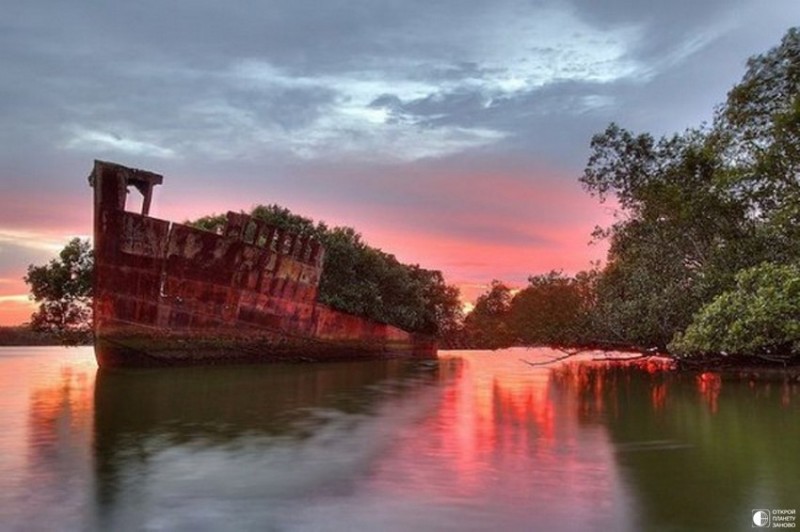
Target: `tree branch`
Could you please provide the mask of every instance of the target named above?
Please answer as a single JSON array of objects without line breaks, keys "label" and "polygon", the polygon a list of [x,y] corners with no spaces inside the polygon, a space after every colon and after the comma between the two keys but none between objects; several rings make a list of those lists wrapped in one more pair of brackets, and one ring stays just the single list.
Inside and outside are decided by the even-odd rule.
[{"label": "tree branch", "polygon": [[542,366],[565,360],[586,352],[591,351],[590,349],[580,349],[573,351],[569,351],[562,348],[556,347],[552,349],[554,349],[565,353],[565,355],[541,362],[533,362],[523,359],[518,359],[521,361],[533,367]]}]

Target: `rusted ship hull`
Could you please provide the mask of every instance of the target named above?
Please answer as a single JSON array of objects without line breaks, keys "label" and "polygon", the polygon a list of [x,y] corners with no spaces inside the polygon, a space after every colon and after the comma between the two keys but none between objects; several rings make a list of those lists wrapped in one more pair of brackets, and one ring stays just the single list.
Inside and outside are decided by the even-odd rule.
[{"label": "rusted ship hull", "polygon": [[161,330],[148,331],[137,328],[126,327],[113,333],[97,336],[95,343],[95,350],[98,363],[101,367],[139,367],[179,365],[285,362],[312,362],[402,357],[431,357],[434,352],[431,343],[387,342],[380,340],[346,340],[326,342],[305,338],[282,338],[279,333],[271,335],[258,330],[233,331],[224,329],[212,330],[165,331]]},{"label": "rusted ship hull", "polygon": [[[433,339],[404,331],[398,328],[344,313],[317,302],[317,291],[325,252],[317,242],[286,233],[243,214],[229,213],[222,235],[148,216],[153,186],[162,183],[162,176],[97,160],[90,179],[95,191],[95,228],[94,329],[97,360],[104,367],[232,363],[236,362],[313,361],[404,356],[435,357],[436,349]],[[124,210],[129,186],[138,189],[144,196],[141,214]]]}]

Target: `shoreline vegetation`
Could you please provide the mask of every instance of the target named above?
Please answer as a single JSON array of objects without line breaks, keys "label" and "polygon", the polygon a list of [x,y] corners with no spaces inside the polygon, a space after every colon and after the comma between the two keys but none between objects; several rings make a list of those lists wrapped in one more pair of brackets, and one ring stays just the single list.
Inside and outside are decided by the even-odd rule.
[{"label": "shoreline vegetation", "polygon": [[[680,357],[654,349],[644,350],[637,346],[602,343],[580,345],[510,345],[502,348],[550,349],[562,353],[557,357],[535,362],[524,359],[519,361],[532,367],[553,367],[560,362],[599,363],[623,366],[633,366],[650,372],[661,371],[673,371],[698,374],[699,378],[710,378],[708,374],[713,373],[726,378],[753,381],[771,381],[800,382],[800,358],[788,360],[779,360],[761,357],[712,355],[693,357]],[[17,326],[0,326],[0,347],[73,346],[93,346],[92,338],[85,338],[79,343],[65,344],[60,336],[51,332],[35,331],[29,323]],[[484,348],[449,345],[444,350],[485,350],[493,351],[500,348]]]},{"label": "shoreline vegetation", "polygon": [[[643,350],[635,346],[593,344],[580,346],[544,345],[533,346],[521,345],[508,346],[530,349],[545,348],[560,352],[557,357],[534,362],[520,357],[520,363],[533,367],[557,368],[560,363],[585,365],[600,364],[621,367],[631,367],[651,373],[662,372],[675,372],[695,375],[703,381],[732,380],[736,381],[800,383],[800,359],[778,361],[759,357],[712,355],[696,357],[680,357],[655,350]],[[33,330],[28,323],[18,326],[0,326],[0,347],[65,346],[59,335]],[[92,346],[91,339],[72,345]],[[471,350],[483,350],[487,349],[450,347],[446,349]]]},{"label": "shoreline vegetation", "polygon": [[[638,353],[642,358],[667,357],[678,371],[780,372],[795,375],[800,364],[800,28],[790,28],[777,46],[748,60],[744,76],[715,110],[712,123],[656,139],[649,133],[633,133],[613,123],[592,138],[588,160],[580,182],[588,193],[614,208],[614,224],[594,229],[593,238],[610,242],[606,262],[569,276],[558,270],[530,276],[526,287],[516,290],[496,279],[465,317],[461,313],[458,289],[447,284],[440,272],[400,263],[394,256],[367,245],[353,228],[330,228],[275,205],[254,207],[252,214],[282,228],[319,239],[328,250],[319,299],[337,309],[438,337],[440,349],[497,349],[515,346],[549,346],[568,353],[593,349]],[[32,327],[66,339],[86,341],[91,334],[91,250],[89,243],[75,240],[49,265],[29,268],[26,279],[40,308],[32,318]],[[215,232],[224,218],[214,214],[188,223]],[[26,333],[18,332],[8,337],[25,342]]]},{"label": "shoreline vegetation", "polygon": [[0,347],[17,346],[49,346],[64,345],[62,340],[58,335],[53,333],[34,330],[29,324],[24,324],[19,326],[0,326]]},{"label": "shoreline vegetation", "polygon": [[608,363],[623,366],[635,366],[650,372],[661,371],[674,371],[708,376],[712,373],[743,380],[783,380],[800,383],[800,358],[784,359],[776,359],[753,356],[731,356],[718,354],[683,357],[655,350],[643,351],[635,347],[610,349],[606,346],[541,346],[523,346],[529,348],[548,348],[563,354],[545,361],[532,362],[524,359],[520,361],[533,367],[542,367],[561,362],[598,363]]}]

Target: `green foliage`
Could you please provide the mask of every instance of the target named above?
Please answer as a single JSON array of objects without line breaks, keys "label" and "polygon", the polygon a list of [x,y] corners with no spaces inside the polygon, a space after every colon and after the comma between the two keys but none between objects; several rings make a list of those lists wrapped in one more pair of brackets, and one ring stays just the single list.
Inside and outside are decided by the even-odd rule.
[{"label": "green foliage", "polygon": [[227,217],[225,214],[215,214],[202,217],[193,221],[185,221],[184,224],[189,225],[204,230],[220,234],[226,223]]},{"label": "green foliage", "polygon": [[509,321],[515,336],[520,343],[527,345],[565,345],[591,341],[590,313],[594,304],[595,285],[597,276],[596,272],[582,272],[574,277],[565,276],[560,272],[552,271],[546,274],[529,277],[529,286],[516,293],[510,304]]},{"label": "green foliage", "polygon": [[92,283],[93,255],[89,241],[75,238],[66,245],[57,258],[42,266],[30,265],[24,280],[30,286],[32,298],[39,304],[39,309],[31,316],[31,326],[34,330],[57,335],[63,343],[72,345],[87,342],[91,336],[92,328],[91,299]]},{"label": "green foliage", "polygon": [[[742,299],[736,309],[749,319],[747,328],[707,306],[709,302],[728,301],[735,292],[738,273],[766,261],[769,269],[800,261],[800,29],[790,29],[778,47],[750,60],[744,78],[730,93],[726,103],[717,109],[714,124],[658,139],[648,134],[634,134],[613,123],[591,140],[591,153],[581,181],[586,189],[602,201],[613,197],[617,220],[611,227],[595,229],[595,237],[611,239],[606,267],[567,278],[557,272],[531,277],[529,285],[514,296],[505,284],[495,280],[464,321],[466,344],[478,347],[501,347],[512,344],[611,344],[666,349],[675,335],[691,326],[683,340],[672,343],[687,352],[703,346],[686,342],[695,335],[717,334],[718,343],[702,347],[707,350],[721,349],[723,335],[746,331],[737,345],[746,351],[783,351],[794,326],[789,308],[796,303],[787,291],[784,299],[767,303],[762,299]],[[766,321],[759,322],[761,334],[754,330],[757,316],[783,321],[765,333]],[[744,346],[745,336],[756,344]]]},{"label": "green foliage", "polygon": [[718,226],[737,227],[723,224],[725,203],[714,196],[710,180],[716,161],[705,148],[703,132],[691,132],[656,142],[648,135],[635,136],[613,124],[605,132],[592,140],[592,154],[581,181],[587,189],[603,198],[610,193],[615,193],[622,218],[608,230],[611,240],[607,268],[598,284],[599,316],[607,337],[623,342],[649,346],[665,346],[676,329],[686,327],[696,309],[702,304],[703,288],[698,273],[713,253],[715,241],[719,238]]},{"label": "green foliage", "polygon": [[464,321],[465,334],[469,345],[475,347],[491,349],[503,348],[514,344],[516,339],[513,328],[510,321],[511,303],[513,296],[510,287],[497,280],[493,280],[490,288],[486,293],[479,296],[473,309],[466,317]]},{"label": "green foliage", "polygon": [[598,319],[601,335],[619,342],[664,348],[675,332],[687,326],[695,312],[709,296],[731,281],[731,271],[735,271],[746,255],[738,252],[748,237],[748,226],[742,203],[721,193],[715,181],[723,162],[707,131],[695,130],[656,141],[648,135],[635,136],[613,124],[591,142],[593,152],[581,181],[589,191],[603,198],[610,193],[615,194],[620,210],[617,223],[600,235],[610,235],[611,242],[606,270],[598,283]]},{"label": "green foliage", "polygon": [[460,306],[457,289],[446,285],[440,272],[425,270],[416,265],[401,264],[394,256],[364,244],[360,235],[350,228],[337,228],[322,232],[319,237],[326,250],[325,266],[320,284],[320,301],[347,312],[364,316],[408,330],[430,334],[443,334],[459,318]]},{"label": "green foliage", "polygon": [[[319,301],[339,310],[397,326],[405,330],[441,336],[450,333],[458,327],[462,318],[458,290],[446,284],[441,272],[426,270],[416,265],[407,265],[400,262],[392,255],[367,245],[358,232],[348,227],[330,227],[293,213],[288,209],[274,204],[255,206],[249,214],[274,226],[296,234],[316,238],[325,248],[325,263],[319,289]],[[225,216],[213,215],[189,223],[206,230],[220,232],[225,224]]]},{"label": "green foliage", "polygon": [[618,207],[616,224],[596,231],[594,236],[610,238],[608,261],[598,280],[593,324],[599,336],[645,347],[666,347],[675,334],[692,324],[696,313],[719,294],[733,290],[737,273],[766,261],[778,265],[800,260],[800,31],[791,28],[778,47],[750,60],[743,80],[729,93],[727,101],[717,111],[713,127],[693,130],[657,140],[647,134],[635,135],[613,124],[592,139],[590,158],[581,181],[588,191],[603,200],[613,196]]},{"label": "green foliage", "polygon": [[714,353],[723,352],[732,355],[761,355],[786,357],[800,355],[800,265],[779,265],[771,263],[765,263],[745,270],[737,274],[735,288],[721,294],[703,307],[683,334],[677,334],[669,349],[677,354]]},{"label": "green foliage", "polygon": [[730,91],[726,104],[718,110],[715,120],[715,131],[724,149],[725,156],[730,163],[720,185],[747,204],[749,216],[760,224],[759,231],[767,254],[766,259],[787,262],[800,255],[797,243],[800,239],[800,29],[792,28],[786,34],[779,45],[764,54],[753,57],[747,62],[747,70],[741,82]]},{"label": "green foliage", "polygon": [[798,183],[783,178],[797,174],[800,169],[800,76],[800,28],[793,28],[787,31],[780,44],[766,53],[750,58],[747,63],[747,70],[741,82],[729,92],[726,105],[719,109],[715,120],[721,135],[725,136],[731,157],[736,157],[744,171],[738,176],[743,183],[754,185],[763,176],[768,176],[769,188],[755,186],[747,190],[756,201],[775,202],[777,194],[797,191]]},{"label": "green foliage", "polygon": [[[319,238],[323,237],[328,231],[327,226],[321,222],[315,225],[313,220],[293,213],[288,209],[275,204],[271,204],[266,206],[262,205],[255,206],[251,211],[251,216],[263,220],[271,225],[296,234],[304,236],[315,236]],[[349,229],[354,233],[356,231]]]},{"label": "green foliage", "polygon": [[464,326],[457,344],[478,348],[496,349],[516,345],[547,345],[566,346],[596,343],[595,332],[592,322],[594,308],[596,304],[596,285],[600,274],[596,269],[579,273],[572,278],[557,271],[529,277],[529,285],[515,292],[502,282],[494,280],[489,290],[477,299],[474,309],[464,318]]}]

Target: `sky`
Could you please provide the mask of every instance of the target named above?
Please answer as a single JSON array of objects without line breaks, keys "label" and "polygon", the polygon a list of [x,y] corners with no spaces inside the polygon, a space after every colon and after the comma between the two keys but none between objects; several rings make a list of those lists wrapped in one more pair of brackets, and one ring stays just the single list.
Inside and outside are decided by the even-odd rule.
[{"label": "sky", "polygon": [[86,179],[96,158],[162,173],[166,182],[155,191],[151,215],[176,221],[273,202],[330,225],[354,226],[369,244],[396,255],[400,260],[439,270],[471,300],[495,278],[522,287],[529,276],[557,269],[572,274],[605,257],[604,243],[589,244],[593,227],[610,223],[613,209],[584,192],[578,180],[588,158],[590,138],[612,122],[634,131],[668,135],[711,120],[714,108],[743,74],[747,57],[775,47],[790,25],[800,23],[798,0],[675,0],[668,2],[573,0],[275,0],[268,2],[237,0],[113,0],[4,0],[0,32],[0,326],[25,322],[33,309],[23,280],[28,264],[45,264],[71,237],[91,235],[92,195]]}]

